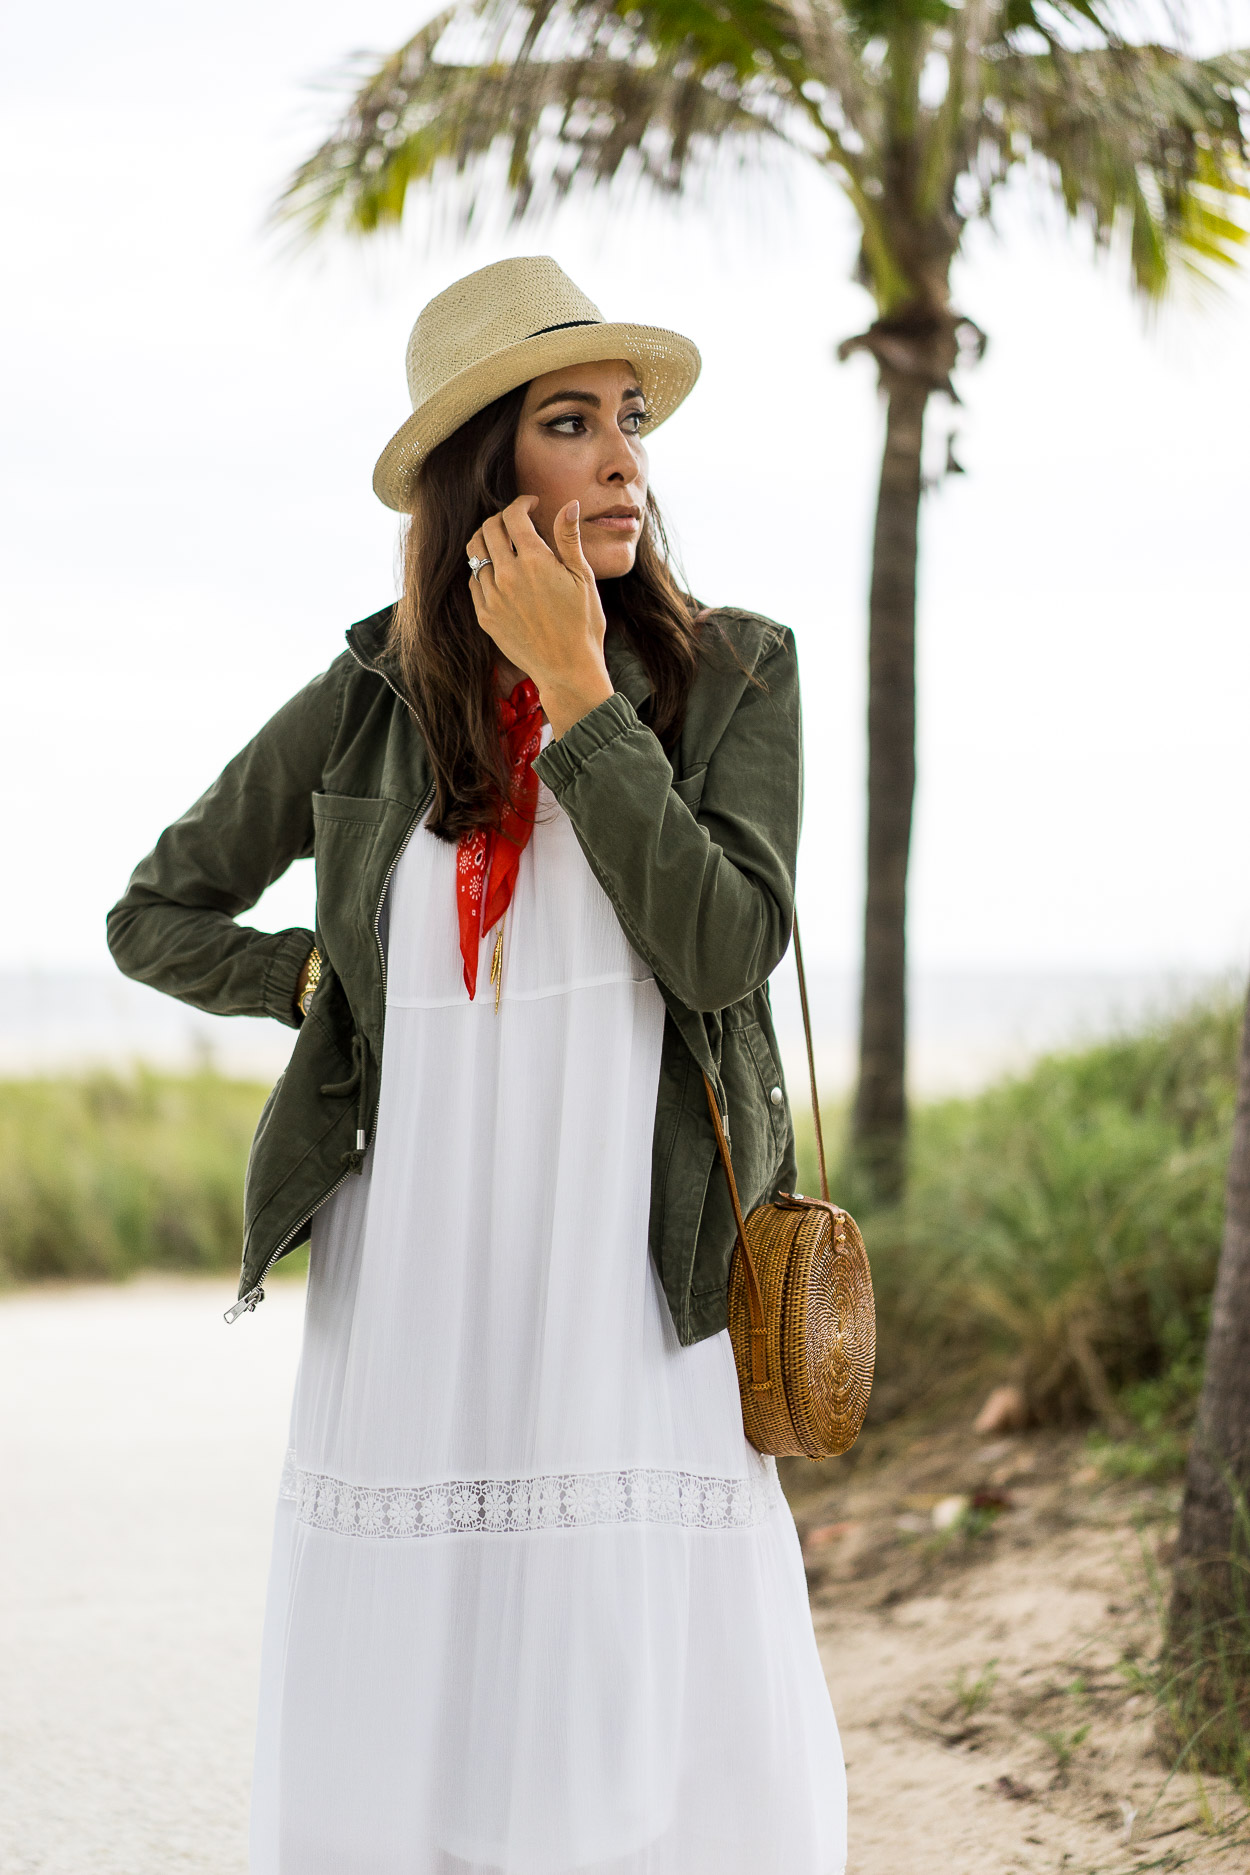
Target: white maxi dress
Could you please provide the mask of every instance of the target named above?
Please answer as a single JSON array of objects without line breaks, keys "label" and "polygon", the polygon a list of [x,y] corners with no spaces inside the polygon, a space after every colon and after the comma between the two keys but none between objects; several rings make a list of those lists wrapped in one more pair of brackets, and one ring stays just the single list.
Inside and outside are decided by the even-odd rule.
[{"label": "white maxi dress", "polygon": [[386,1031],[378,1128],[361,1176],[350,1178],[314,1219],[304,1341],[279,1504],[265,1631],[252,1819],[251,1875],[840,1875],[846,1858],[845,1779],[837,1729],[816,1650],[797,1538],[774,1468],[745,1442],[728,1333],[681,1348],[647,1246],[651,1153],[664,1009],[655,981],[627,941],[562,812],[545,786],[506,922],[500,1008],[486,979],[487,938],[475,1002],[463,989],[455,910],[454,847],[417,828],[394,872],[389,898]]}]

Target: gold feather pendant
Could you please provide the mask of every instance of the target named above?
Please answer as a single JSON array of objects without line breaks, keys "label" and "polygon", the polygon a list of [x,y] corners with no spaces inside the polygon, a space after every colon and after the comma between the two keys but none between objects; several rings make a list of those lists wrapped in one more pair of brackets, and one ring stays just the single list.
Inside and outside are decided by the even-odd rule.
[{"label": "gold feather pendant", "polygon": [[500,919],[490,967],[489,980],[495,990],[495,1012],[499,1010],[502,979],[504,925],[506,912]]}]

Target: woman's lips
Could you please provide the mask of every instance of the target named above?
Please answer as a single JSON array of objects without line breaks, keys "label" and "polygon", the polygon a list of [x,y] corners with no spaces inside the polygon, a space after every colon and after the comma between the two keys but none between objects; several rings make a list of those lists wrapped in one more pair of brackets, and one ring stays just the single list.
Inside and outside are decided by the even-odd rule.
[{"label": "woman's lips", "polygon": [[640,519],[632,515],[605,514],[588,518],[584,525],[594,525],[612,532],[623,534],[633,534],[640,529]]}]

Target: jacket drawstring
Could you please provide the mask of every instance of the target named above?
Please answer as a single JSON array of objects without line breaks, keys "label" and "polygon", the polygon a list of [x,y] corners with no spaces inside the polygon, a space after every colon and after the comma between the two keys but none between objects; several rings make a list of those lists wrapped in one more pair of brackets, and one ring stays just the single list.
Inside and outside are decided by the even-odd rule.
[{"label": "jacket drawstring", "polygon": [[353,1067],[350,1075],[343,1082],[323,1084],[320,1089],[321,1095],[332,1098],[348,1098],[354,1091],[357,1095],[355,1147],[341,1155],[339,1162],[348,1172],[361,1173],[367,1146],[367,1103],[366,1044],[358,1029],[353,1032],[351,1051]]}]

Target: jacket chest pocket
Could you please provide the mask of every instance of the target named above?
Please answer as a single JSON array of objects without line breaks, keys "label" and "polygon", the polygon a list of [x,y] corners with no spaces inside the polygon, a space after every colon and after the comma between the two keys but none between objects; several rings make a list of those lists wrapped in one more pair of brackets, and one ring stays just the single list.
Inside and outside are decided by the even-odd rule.
[{"label": "jacket chest pocket", "polygon": [[675,776],[671,785],[673,790],[690,810],[692,814],[696,813],[700,804],[707,773],[707,764],[702,764],[679,777]]},{"label": "jacket chest pocket", "polygon": [[373,992],[380,987],[380,969],[375,932],[375,920],[389,859],[391,824],[398,805],[379,798],[316,793],[312,797],[317,898],[317,928],[328,961],[339,977],[354,1012],[370,1011]]}]

